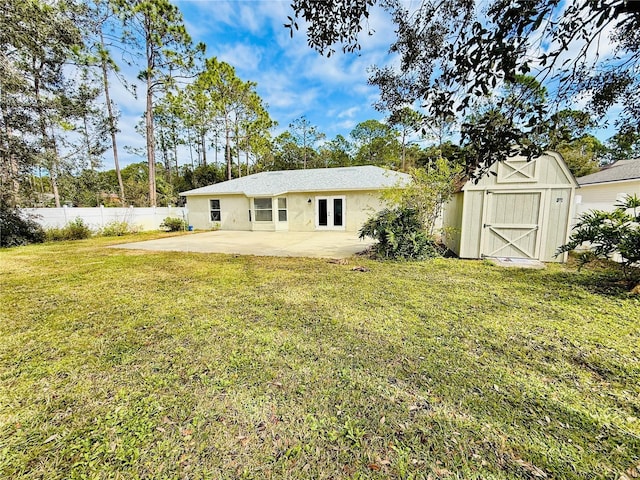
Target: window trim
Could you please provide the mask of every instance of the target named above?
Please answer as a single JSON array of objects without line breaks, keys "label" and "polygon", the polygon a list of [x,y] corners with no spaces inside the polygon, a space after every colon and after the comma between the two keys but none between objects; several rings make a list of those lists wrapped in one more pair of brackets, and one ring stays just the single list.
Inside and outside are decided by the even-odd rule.
[{"label": "window trim", "polygon": [[[253,197],[253,203],[254,223],[273,223],[273,197]],[[270,208],[266,209],[267,208],[258,208],[256,204],[256,200],[269,200],[270,204]],[[258,212],[269,212],[270,219],[266,220],[258,220],[259,217]]]},{"label": "window trim", "polygon": [[[277,211],[277,221],[280,223],[284,223],[288,222],[288,206],[287,197],[277,197],[276,201]],[[284,207],[283,209],[280,205],[280,200],[284,200]],[[283,221],[280,217],[281,212],[284,212],[284,219]]]},{"label": "window trim", "polygon": [[[222,221],[221,208],[221,203],[220,199],[211,199],[210,197],[209,202],[209,221],[213,223],[219,223]],[[219,219],[214,221],[213,216],[213,212],[215,212],[217,210]],[[213,208],[213,207],[212,203],[217,201],[218,203],[218,207],[217,209]]]}]

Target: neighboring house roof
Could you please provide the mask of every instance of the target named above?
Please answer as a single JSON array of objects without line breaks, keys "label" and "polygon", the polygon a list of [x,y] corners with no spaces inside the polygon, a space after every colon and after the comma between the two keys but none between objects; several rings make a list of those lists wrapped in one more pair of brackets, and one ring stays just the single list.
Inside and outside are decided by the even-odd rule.
[{"label": "neighboring house roof", "polygon": [[243,194],[249,197],[281,195],[290,192],[368,190],[377,190],[396,186],[401,183],[408,183],[411,179],[410,175],[373,166],[356,166],[350,167],[263,172],[183,192],[179,195],[185,196],[219,194]]},{"label": "neighboring house roof", "polygon": [[580,186],[596,184],[640,179],[640,159],[631,159],[629,160],[620,160],[611,165],[604,168],[598,172],[577,178],[577,180]]}]

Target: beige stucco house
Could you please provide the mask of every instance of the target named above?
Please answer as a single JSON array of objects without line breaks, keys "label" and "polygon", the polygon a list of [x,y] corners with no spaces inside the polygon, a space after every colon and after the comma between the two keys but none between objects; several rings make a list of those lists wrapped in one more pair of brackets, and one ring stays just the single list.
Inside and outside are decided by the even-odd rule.
[{"label": "beige stucco house", "polygon": [[567,241],[573,213],[574,194],[577,183],[561,156],[554,152],[547,152],[542,156],[529,160],[524,157],[513,157],[492,166],[490,174],[484,176],[477,182],[467,181],[444,208],[445,244],[460,257],[475,259],[489,257],[500,257],[534,259],[547,262],[566,261],[566,254],[556,257],[555,253],[558,247]]},{"label": "beige stucco house", "polygon": [[631,159],[618,161],[596,173],[577,178],[580,188],[577,194],[577,201],[580,211],[593,208],[603,210],[614,210],[616,202],[628,195],[640,195],[640,159]]},{"label": "beige stucco house", "polygon": [[373,166],[356,166],[350,167],[263,172],[180,193],[187,198],[188,221],[195,229],[210,229],[216,227],[225,230],[271,231],[313,231],[332,230],[357,232],[370,216],[385,206],[379,195],[382,190],[394,187],[410,181],[409,175]]}]

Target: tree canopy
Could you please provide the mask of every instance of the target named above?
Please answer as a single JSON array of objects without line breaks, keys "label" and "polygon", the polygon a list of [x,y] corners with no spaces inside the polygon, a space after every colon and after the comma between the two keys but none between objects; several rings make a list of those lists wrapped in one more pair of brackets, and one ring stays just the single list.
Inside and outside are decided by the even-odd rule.
[{"label": "tree canopy", "polygon": [[[578,0],[574,2],[561,2],[557,0],[491,0],[487,3],[470,0],[424,0],[417,5],[397,0],[338,0],[334,2],[318,2],[314,0],[292,0],[293,15],[285,26],[293,31],[299,28],[298,19],[305,19],[309,46],[329,56],[339,47],[347,53],[360,48],[360,33],[368,30],[368,19],[375,4],[388,12],[395,24],[397,36],[389,50],[399,58],[398,67],[381,66],[374,69],[369,81],[380,88],[382,108],[393,111],[418,102],[435,120],[470,112],[478,101],[506,82],[512,82],[520,75],[532,75],[541,83],[552,86],[557,102],[580,95],[588,97],[588,108],[596,115],[602,115],[623,99],[617,127],[639,132],[640,118],[640,77],[636,74],[640,64],[640,2],[629,0]],[[540,142],[535,140],[540,124],[548,120],[549,112],[541,108],[533,115],[523,113],[517,128],[506,129],[467,160],[471,168],[488,166],[511,153],[514,146],[522,147],[525,154],[539,154]]]}]

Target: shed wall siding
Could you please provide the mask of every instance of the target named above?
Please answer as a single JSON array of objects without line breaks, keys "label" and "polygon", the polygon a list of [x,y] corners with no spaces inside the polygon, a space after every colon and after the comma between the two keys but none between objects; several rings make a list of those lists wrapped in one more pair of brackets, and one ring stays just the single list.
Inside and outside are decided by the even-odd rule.
[{"label": "shed wall siding", "polygon": [[[453,224],[461,207],[460,227],[460,237],[451,236],[450,247],[462,258],[481,258],[481,254],[519,257],[523,255],[549,262],[564,262],[564,256],[554,257],[557,248],[566,242],[570,217],[573,213],[573,195],[575,182],[559,155],[547,154],[534,160],[531,168],[515,159],[505,166],[494,165],[490,170],[500,175],[486,175],[476,183],[468,182],[463,189],[464,198],[452,200],[447,206],[448,224]],[[483,230],[483,224],[493,225]]]},{"label": "shed wall siding", "polygon": [[460,255],[461,238],[464,197],[464,192],[458,192],[452,196],[444,208],[444,214],[443,225],[445,230],[443,233],[444,242],[451,251],[453,251],[456,255]]},{"label": "shed wall siding", "polygon": [[553,157],[547,156],[542,156],[539,161],[543,162],[538,167],[542,167],[540,171],[540,184],[547,185],[566,185],[571,183],[571,181],[564,172],[560,165]]},{"label": "shed wall siding", "polygon": [[542,246],[540,254],[540,260],[547,262],[561,262],[565,260],[563,254],[555,258],[555,253],[559,246],[563,245],[567,239],[568,220],[571,213],[571,208],[572,197],[570,188],[561,188],[557,189],[550,189],[547,196],[547,208],[545,214],[547,220],[543,222],[542,229]]},{"label": "shed wall siding", "polygon": [[462,258],[480,258],[480,242],[483,217],[483,209],[484,191],[480,190],[478,191],[471,191],[465,192],[464,206],[462,220],[461,243],[459,256]]}]

